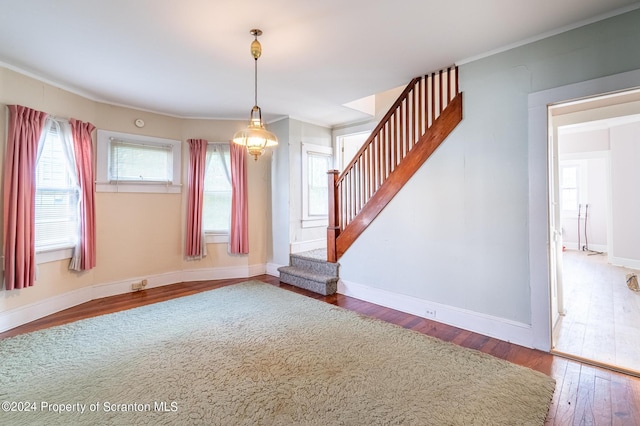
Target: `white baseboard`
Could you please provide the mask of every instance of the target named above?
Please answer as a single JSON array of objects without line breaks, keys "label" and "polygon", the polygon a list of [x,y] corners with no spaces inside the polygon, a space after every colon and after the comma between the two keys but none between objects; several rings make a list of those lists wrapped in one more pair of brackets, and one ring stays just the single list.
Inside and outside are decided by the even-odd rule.
[{"label": "white baseboard", "polygon": [[639,269],[640,271],[640,260],[636,259],[632,259],[617,257],[613,257],[613,256],[609,258],[609,262],[614,265],[632,269]]},{"label": "white baseboard", "polygon": [[294,242],[290,243],[290,253],[294,254],[302,252],[325,248],[327,243],[325,238],[320,239],[298,242]]},{"label": "white baseboard", "polygon": [[[589,246],[589,250],[594,251],[605,253],[609,250],[608,249],[607,245],[597,244],[590,244]],[[563,245],[568,249],[577,251],[578,249],[578,243],[576,242],[563,242]],[[584,245],[582,241],[581,245]]]},{"label": "white baseboard", "polygon": [[0,333],[24,324],[34,321],[43,317],[86,302],[92,300],[93,289],[90,287],[86,287],[51,297],[41,301],[36,302],[0,313]]},{"label": "white baseboard", "polygon": [[106,283],[97,284],[54,296],[50,298],[6,311],[0,313],[0,333],[71,307],[96,299],[132,292],[131,285],[144,279],[148,281],[146,289],[183,282],[213,280],[235,278],[247,278],[265,273],[268,265],[262,264],[245,266],[186,270],[138,277]]},{"label": "white baseboard", "polygon": [[266,272],[266,264],[261,264],[255,265],[233,267],[211,268],[187,270],[182,271],[181,282],[201,281],[212,280],[236,278],[246,278],[267,273]]},{"label": "white baseboard", "polygon": [[278,268],[285,265],[281,265],[272,263],[268,263],[266,266],[266,274],[277,277],[281,276],[280,275]]},{"label": "white baseboard", "polygon": [[[348,281],[340,280],[338,284],[338,293],[360,299],[372,303],[439,322],[491,337],[530,348],[534,348],[534,337],[531,325],[458,308],[380,289]],[[435,312],[435,317],[426,315],[427,311]]]},{"label": "white baseboard", "polygon": [[146,289],[182,282],[182,271],[173,272],[146,276],[135,277],[128,279],[105,283],[97,284],[89,287],[92,291],[92,296],[90,300],[96,299],[132,292],[132,284],[140,281],[146,279],[148,283],[147,284]]}]

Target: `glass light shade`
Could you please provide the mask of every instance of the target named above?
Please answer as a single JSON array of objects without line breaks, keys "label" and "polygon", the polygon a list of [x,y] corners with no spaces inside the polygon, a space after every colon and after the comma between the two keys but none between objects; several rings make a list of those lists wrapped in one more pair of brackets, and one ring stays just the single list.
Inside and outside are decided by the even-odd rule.
[{"label": "glass light shade", "polygon": [[253,156],[256,161],[258,157],[263,154],[266,147],[272,147],[277,145],[278,143],[277,137],[272,133],[266,130],[262,121],[259,107],[255,106],[252,110],[250,123],[248,127],[235,133],[233,137],[233,142],[237,144],[245,146],[249,154]]}]

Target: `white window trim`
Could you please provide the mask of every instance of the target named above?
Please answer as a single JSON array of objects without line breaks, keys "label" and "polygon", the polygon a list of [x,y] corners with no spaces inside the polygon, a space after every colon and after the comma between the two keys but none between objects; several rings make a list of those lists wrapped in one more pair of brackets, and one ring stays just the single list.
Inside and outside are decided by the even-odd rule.
[{"label": "white window trim", "polygon": [[67,247],[63,248],[43,249],[36,252],[36,264],[39,264],[52,262],[66,259],[70,259],[73,255],[74,247]]},{"label": "white window trim", "polygon": [[[122,133],[102,130],[98,130],[97,135],[97,156],[96,179],[96,192],[131,192],[154,193],[181,193],[181,151],[182,145],[181,141],[154,137]],[[109,147],[112,139],[123,140],[142,143],[152,145],[171,146],[173,159],[173,174],[171,182],[112,182],[109,178]]]},{"label": "white window trim", "polygon": [[302,222],[302,228],[320,227],[324,227],[328,226],[328,211],[326,215],[310,215],[308,211],[308,157],[309,153],[333,157],[333,151],[332,147],[312,144],[302,143],[302,168]]},{"label": "white window trim", "polygon": [[[577,167],[577,190],[578,204],[583,206],[588,202],[587,197],[587,187],[588,183],[587,174],[587,162],[584,158],[569,156],[567,155],[560,158],[559,169],[566,167]],[[578,215],[578,210],[561,210],[561,218],[577,219]],[[560,184],[558,189],[562,194],[562,185]]]},{"label": "white window trim", "polygon": [[[229,243],[229,238],[230,230],[204,230],[205,238],[206,243],[210,244],[223,243]],[[219,145],[228,146],[228,142],[209,142],[207,150],[212,146]],[[230,166],[229,164],[229,173],[231,173]],[[230,223],[229,226],[230,229]]]},{"label": "white window trim", "polygon": [[[35,258],[36,264],[40,264],[53,262],[72,258],[76,246],[73,244],[64,243],[66,244],[49,245],[35,248]],[[59,123],[63,122],[68,124],[68,120],[66,119],[51,117],[51,119]],[[80,220],[79,216],[77,220]],[[77,237],[80,238],[79,234]]]},{"label": "white window trim", "polygon": [[216,244],[229,243],[229,233],[215,232],[205,232],[205,240],[207,244]]}]

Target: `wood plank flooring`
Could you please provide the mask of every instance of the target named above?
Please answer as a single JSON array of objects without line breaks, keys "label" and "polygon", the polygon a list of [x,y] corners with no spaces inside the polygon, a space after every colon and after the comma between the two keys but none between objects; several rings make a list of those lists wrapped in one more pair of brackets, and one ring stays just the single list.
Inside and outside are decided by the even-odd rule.
[{"label": "wood plank flooring", "polygon": [[565,315],[561,316],[554,330],[555,344],[554,350],[608,365],[616,366],[624,370],[640,374],[640,294],[629,290],[626,284],[626,274],[638,271],[607,264],[607,255],[592,255],[587,252],[567,250],[563,255],[563,279]]},{"label": "wood plank flooring", "polygon": [[[399,325],[406,328],[469,348],[479,350],[505,360],[540,371],[556,379],[556,389],[546,421],[546,425],[640,425],[640,379],[516,345],[366,302],[342,295],[321,296],[286,284],[281,284],[277,277],[263,275],[252,278],[366,315]],[[180,297],[241,282],[247,279],[231,279],[214,281],[183,283],[95,300],[60,312],[0,334],[1,339],[86,318]]]}]

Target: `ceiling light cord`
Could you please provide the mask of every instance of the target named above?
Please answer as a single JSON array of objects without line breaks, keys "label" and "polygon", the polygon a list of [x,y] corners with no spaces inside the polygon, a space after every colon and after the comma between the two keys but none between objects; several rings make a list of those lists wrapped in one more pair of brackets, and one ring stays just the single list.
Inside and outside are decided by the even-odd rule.
[{"label": "ceiling light cord", "polygon": [[253,29],[249,32],[254,36],[254,40],[251,44],[251,53],[254,59],[254,105],[251,111],[249,123],[248,127],[235,133],[233,139],[233,143],[245,146],[249,154],[253,156],[255,160],[265,152],[265,148],[277,146],[278,142],[276,135],[270,132],[266,129],[262,120],[261,108],[257,105],[258,81],[257,75],[258,71],[257,61],[263,51],[257,37],[263,33],[258,29]]},{"label": "ceiling light cord", "polygon": [[254,105],[257,106],[257,93],[258,89],[257,70],[257,66],[258,58],[255,58],[254,63],[255,67],[254,68]]}]

